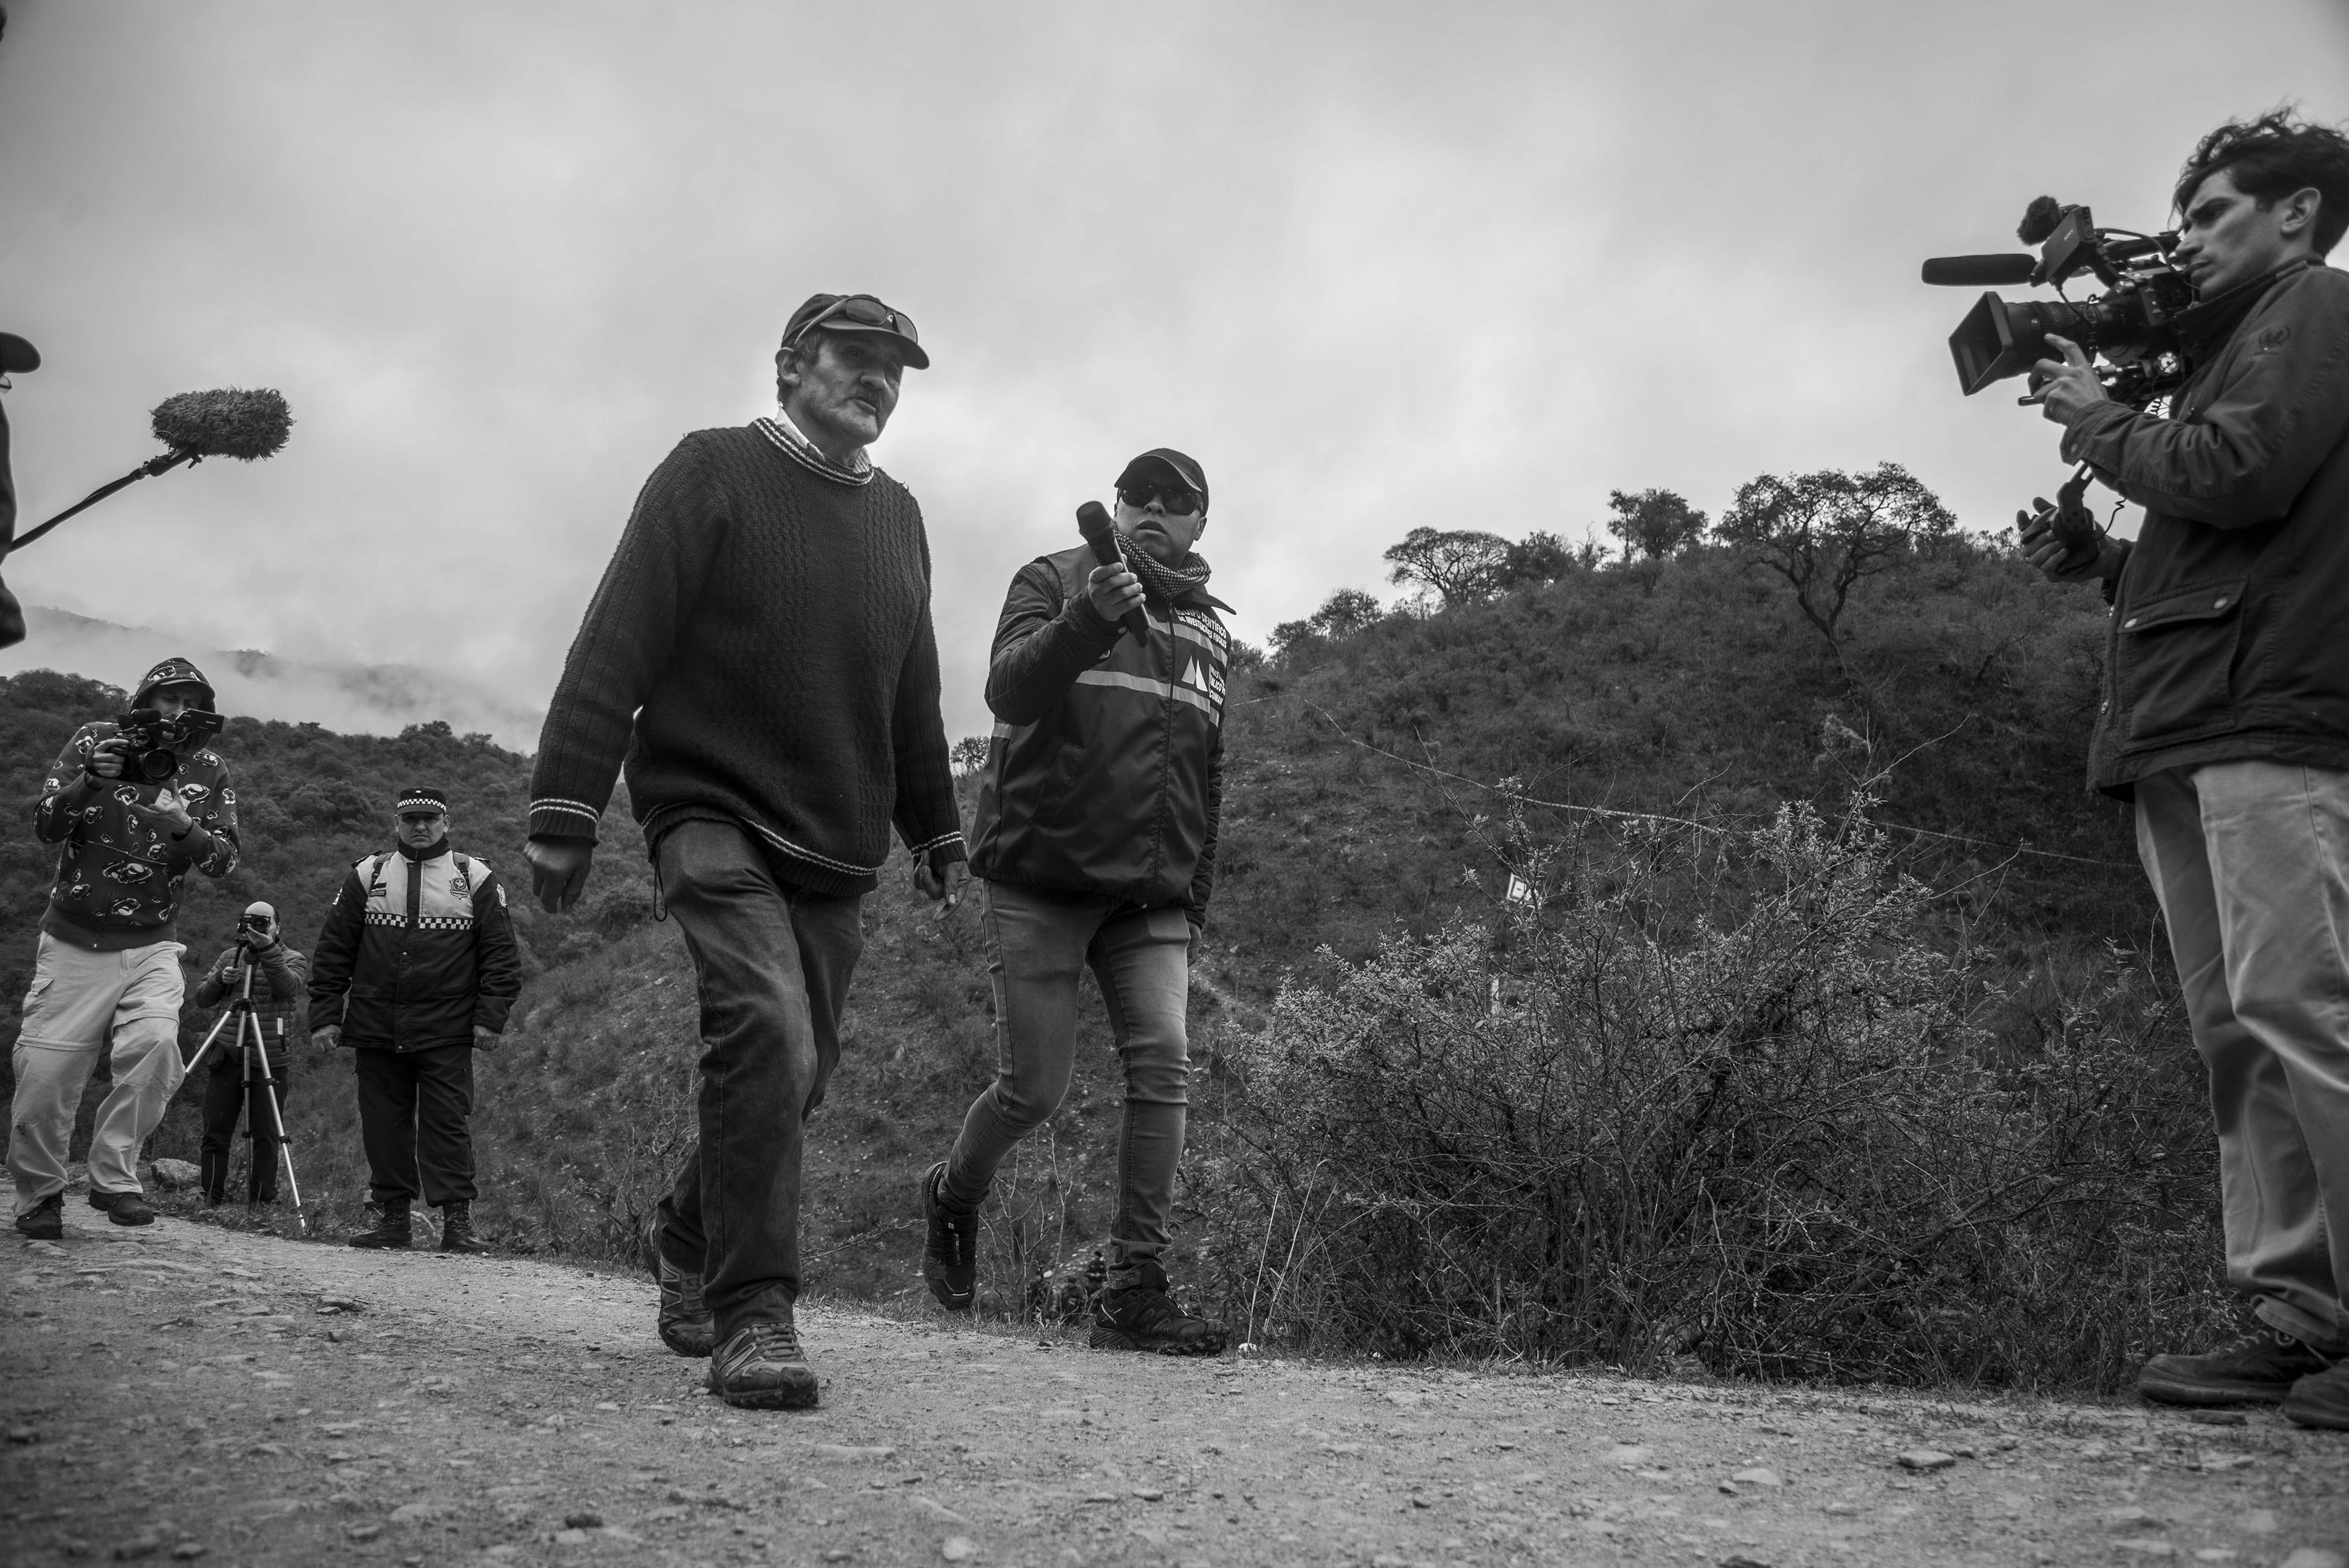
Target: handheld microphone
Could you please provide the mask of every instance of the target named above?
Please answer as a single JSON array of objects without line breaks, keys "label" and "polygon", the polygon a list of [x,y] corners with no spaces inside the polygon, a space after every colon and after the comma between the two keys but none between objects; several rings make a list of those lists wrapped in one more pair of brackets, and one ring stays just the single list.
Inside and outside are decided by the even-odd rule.
[{"label": "handheld microphone", "polygon": [[[1081,532],[1090,547],[1098,564],[1123,568],[1124,564],[1112,518],[1102,503],[1088,500],[1079,508],[1076,515]],[[1149,624],[1143,609],[1138,605],[1123,616],[1123,624],[1144,647],[1148,646]]]},{"label": "handheld microphone", "polygon": [[2021,285],[2032,283],[2038,264],[2038,258],[2023,253],[1931,258],[1923,262],[1922,283],[1933,285],[1956,286],[1978,286]]}]

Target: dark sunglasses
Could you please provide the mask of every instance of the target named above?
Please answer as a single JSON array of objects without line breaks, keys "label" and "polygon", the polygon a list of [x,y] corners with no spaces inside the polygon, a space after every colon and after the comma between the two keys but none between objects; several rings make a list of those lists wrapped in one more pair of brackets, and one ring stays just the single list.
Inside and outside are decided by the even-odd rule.
[{"label": "dark sunglasses", "polygon": [[1188,516],[1199,510],[1199,500],[1194,492],[1178,484],[1163,484],[1154,486],[1121,487],[1117,492],[1122,502],[1139,509],[1147,507],[1154,498],[1161,502],[1165,512],[1177,516]]},{"label": "dark sunglasses", "polygon": [[918,345],[918,333],[910,318],[888,307],[873,295],[846,295],[821,310],[792,336],[793,345],[803,340],[807,334],[833,317],[844,317],[854,322],[892,331]]}]

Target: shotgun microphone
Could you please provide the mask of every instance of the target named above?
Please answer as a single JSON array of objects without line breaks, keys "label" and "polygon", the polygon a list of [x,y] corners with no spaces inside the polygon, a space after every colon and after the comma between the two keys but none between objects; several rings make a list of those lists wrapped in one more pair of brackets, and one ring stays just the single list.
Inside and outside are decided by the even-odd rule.
[{"label": "shotgun microphone", "polygon": [[2023,285],[2034,282],[2039,259],[2027,253],[2013,253],[1930,258],[1922,265],[1921,282],[1936,286],[1977,286]]},{"label": "shotgun microphone", "polygon": [[[1100,502],[1088,500],[1079,508],[1076,515],[1081,532],[1090,547],[1098,564],[1122,568],[1125,565],[1111,515]],[[1149,645],[1149,624],[1143,609],[1138,605],[1123,616],[1123,624],[1146,650]]]}]

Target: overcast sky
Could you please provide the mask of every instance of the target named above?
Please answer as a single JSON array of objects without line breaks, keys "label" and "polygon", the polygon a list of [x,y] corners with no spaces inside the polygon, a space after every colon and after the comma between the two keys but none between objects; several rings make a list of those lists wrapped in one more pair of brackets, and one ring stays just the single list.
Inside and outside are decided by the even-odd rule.
[{"label": "overcast sky", "polygon": [[915,317],[931,351],[874,456],[921,499],[934,546],[949,734],[982,730],[985,652],[1003,587],[1022,561],[1076,542],[1071,513],[1141,448],[1174,445],[1205,463],[1216,501],[1201,548],[1252,641],[1345,585],[1389,593],[1379,552],[1414,525],[1583,534],[1615,488],[1672,487],[1714,512],[1754,474],[1902,461],[1982,529],[2061,479],[2053,430],[2002,390],[1960,398],[1944,341],[1971,295],[1917,284],[1924,255],[2003,248],[2031,196],[2091,201],[2105,222],[2156,227],[2180,159],[2216,120],[2292,100],[2321,119],[2349,119],[2349,4],[2329,0],[1768,3],[1185,5],[422,4],[7,0],[0,87],[0,324],[34,339],[47,361],[6,395],[26,524],[154,453],[146,410],[171,392],[228,385],[277,387],[298,419],[289,449],[264,464],[208,463],[134,486],[8,565],[23,598],[221,646],[441,667],[541,706],[640,482],[682,432],[766,412],[779,328],[811,291],[874,291]]}]

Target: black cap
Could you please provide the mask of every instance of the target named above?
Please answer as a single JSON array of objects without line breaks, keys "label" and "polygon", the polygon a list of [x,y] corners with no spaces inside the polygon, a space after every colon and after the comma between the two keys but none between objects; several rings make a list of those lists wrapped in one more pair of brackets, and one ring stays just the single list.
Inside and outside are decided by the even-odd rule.
[{"label": "black cap", "polygon": [[828,332],[864,332],[889,337],[898,345],[907,367],[927,369],[931,360],[919,344],[917,329],[910,319],[871,294],[840,294],[821,293],[812,295],[791,317],[782,335],[781,348],[792,348],[811,327]]},{"label": "black cap", "polygon": [[1131,480],[1163,481],[1170,478],[1187,488],[1197,496],[1203,511],[1208,507],[1209,492],[1203,469],[1193,458],[1173,449],[1153,449],[1133,459],[1120,474],[1115,483],[1119,489],[1126,488]]},{"label": "black cap", "polygon": [[16,374],[30,372],[37,369],[41,362],[39,352],[29,341],[15,334],[0,332],[0,373]]},{"label": "black cap", "polygon": [[428,812],[445,814],[447,810],[447,799],[445,793],[439,789],[426,787],[410,787],[401,791],[397,809],[399,813]]}]

